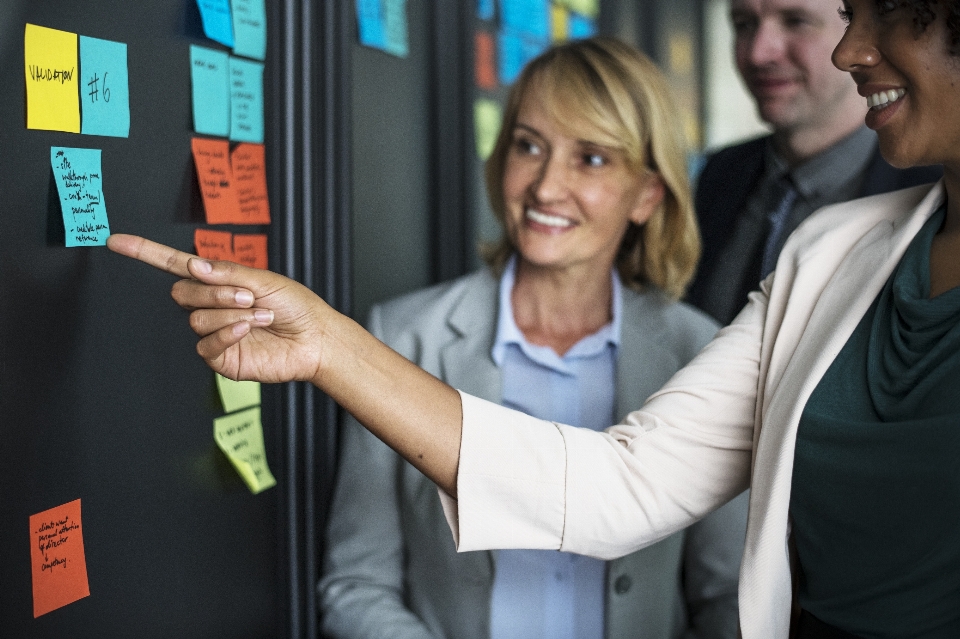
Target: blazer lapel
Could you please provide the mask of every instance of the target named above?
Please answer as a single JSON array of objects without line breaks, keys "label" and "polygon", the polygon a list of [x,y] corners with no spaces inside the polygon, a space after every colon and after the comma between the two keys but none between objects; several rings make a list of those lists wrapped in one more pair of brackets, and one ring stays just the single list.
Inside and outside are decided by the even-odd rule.
[{"label": "blazer lapel", "polygon": [[444,379],[449,384],[467,393],[486,400],[499,403],[501,399],[501,374],[491,356],[491,351],[495,337],[498,306],[498,283],[492,276],[486,276],[477,280],[477,285],[470,287],[458,303],[452,308],[448,318],[448,324],[459,337],[442,348],[440,356]]},{"label": "blazer lapel", "polygon": [[[771,360],[763,384],[760,410],[762,427],[755,442],[755,476],[770,478],[752,482],[750,516],[744,562],[759,569],[742,571],[741,602],[778,602],[789,609],[792,590],[786,547],[787,527],[796,434],[800,416],[810,396],[891,274],[916,233],[942,200],[941,190],[935,189],[914,210],[913,214],[899,220],[883,219],[867,232],[850,250],[819,295],[793,351],[782,356],[784,364]],[[767,619],[762,625],[781,623],[774,609],[760,609],[755,619]],[[780,636],[781,630],[770,627],[753,636]],[[787,307],[782,324],[783,328],[800,325],[800,321],[792,322]],[[783,331],[777,331],[777,340],[783,339]],[[776,575],[787,575],[787,580],[776,579]],[[864,273],[871,274],[865,282]]]}]

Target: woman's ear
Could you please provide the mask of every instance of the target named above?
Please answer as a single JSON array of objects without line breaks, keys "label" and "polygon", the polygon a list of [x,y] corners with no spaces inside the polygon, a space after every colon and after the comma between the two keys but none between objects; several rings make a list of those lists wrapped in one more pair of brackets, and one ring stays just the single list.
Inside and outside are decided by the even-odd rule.
[{"label": "woman's ear", "polygon": [[658,209],[665,199],[665,186],[659,172],[649,171],[644,177],[635,205],[630,215],[630,221],[639,226],[644,225]]}]

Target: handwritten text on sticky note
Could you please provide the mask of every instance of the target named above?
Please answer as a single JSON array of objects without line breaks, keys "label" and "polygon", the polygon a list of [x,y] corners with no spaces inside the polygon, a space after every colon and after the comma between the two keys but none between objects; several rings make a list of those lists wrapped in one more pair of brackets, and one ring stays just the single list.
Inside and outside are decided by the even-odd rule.
[{"label": "handwritten text on sticky note", "polygon": [[276,481],[269,469],[266,458],[262,427],[260,406],[221,417],[214,420],[214,434],[217,444],[230,460],[252,493],[256,494],[275,485]]},{"label": "handwritten text on sticky note", "polygon": [[253,268],[268,269],[268,264],[267,245],[268,237],[264,234],[235,234],[233,239],[234,247],[234,262]]},{"label": "handwritten text on sticky note", "polygon": [[87,134],[120,137],[128,137],[130,125],[129,96],[127,58],[127,44],[88,37],[80,35],[79,40],[81,79],[82,133]]},{"label": "handwritten text on sticky note", "polygon": [[86,566],[81,523],[81,503],[79,499],[34,515],[29,518],[34,612],[34,618],[90,595]]},{"label": "handwritten text on sticky note", "polygon": [[233,261],[232,234],[228,232],[203,229],[196,229],[194,237],[195,248],[198,256],[205,259],[212,260],[222,260]]},{"label": "handwritten text on sticky note", "polygon": [[103,186],[101,164],[101,151],[97,149],[83,149],[59,147],[51,147],[51,165],[60,200],[65,232],[65,243],[67,247],[104,245],[110,232],[103,192]]},{"label": "handwritten text on sticky note", "polygon": [[207,37],[224,45],[232,47],[234,43],[232,27],[232,21],[229,0],[196,0],[201,16],[201,20],[204,32]]},{"label": "handwritten text on sticky note", "polygon": [[264,146],[259,144],[241,143],[231,152],[231,164],[233,175],[233,182],[239,206],[239,214],[235,222],[239,224],[270,224],[270,216],[266,177],[265,155]]},{"label": "handwritten text on sticky note", "polygon": [[263,64],[231,56],[229,60],[230,84],[230,114],[231,124],[229,137],[232,141],[263,143],[264,102],[263,97]]},{"label": "handwritten text on sticky note", "polygon": [[233,19],[234,41],[234,53],[255,59],[264,60],[266,51],[266,14],[264,0],[231,0]]},{"label": "handwritten text on sticky note", "polygon": [[229,133],[230,119],[229,72],[228,54],[200,46],[190,45],[192,110],[194,123],[194,130],[199,133],[227,137]]},{"label": "handwritten text on sticky note", "polygon": [[26,23],[24,39],[24,48],[27,107],[27,128],[80,133],[80,108],[78,96],[78,38],[76,34],[47,28]]},{"label": "handwritten text on sticky note", "polygon": [[235,217],[238,206],[232,182],[232,173],[229,161],[229,143],[225,140],[216,140],[193,138],[191,142],[193,156],[205,209],[207,223],[212,224],[230,223]]}]

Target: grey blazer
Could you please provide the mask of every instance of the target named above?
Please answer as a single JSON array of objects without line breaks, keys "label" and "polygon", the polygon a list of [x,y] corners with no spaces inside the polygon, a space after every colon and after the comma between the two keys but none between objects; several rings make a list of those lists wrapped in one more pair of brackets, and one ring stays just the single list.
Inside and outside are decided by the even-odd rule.
[{"label": "grey blazer", "polygon": [[[350,418],[342,431],[339,473],[327,533],[323,572],[318,588],[324,634],[334,638],[488,639],[491,590],[495,566],[493,553],[486,551],[457,553],[434,484]],[[746,493],[694,525],[654,545],[608,564],[605,624],[608,639],[732,638],[737,636],[737,582],[745,535],[747,500]],[[495,335],[499,283],[485,270],[373,307],[368,327],[375,336],[421,367],[464,392],[493,401],[501,399],[501,375],[490,354]],[[620,353],[618,357],[616,411],[621,417],[639,406],[712,338],[718,326],[703,314],[683,304],[670,303],[655,293],[640,295],[625,288]]]}]

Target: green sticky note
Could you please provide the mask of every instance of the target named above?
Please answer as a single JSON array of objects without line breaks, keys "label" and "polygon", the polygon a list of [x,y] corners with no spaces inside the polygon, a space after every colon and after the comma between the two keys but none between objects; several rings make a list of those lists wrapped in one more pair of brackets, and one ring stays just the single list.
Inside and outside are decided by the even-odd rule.
[{"label": "green sticky note", "polygon": [[502,118],[502,111],[500,106],[496,101],[484,98],[474,101],[474,123],[476,152],[481,160],[486,160],[493,150],[500,130]]},{"label": "green sticky note", "polygon": [[257,494],[276,485],[276,481],[268,466],[265,453],[260,407],[254,407],[246,410],[221,417],[214,420],[214,437],[219,448],[224,452],[253,494]]},{"label": "green sticky note", "polygon": [[261,399],[260,383],[253,381],[234,381],[215,373],[216,381],[219,393],[225,412],[230,413],[246,408],[260,405]]}]

